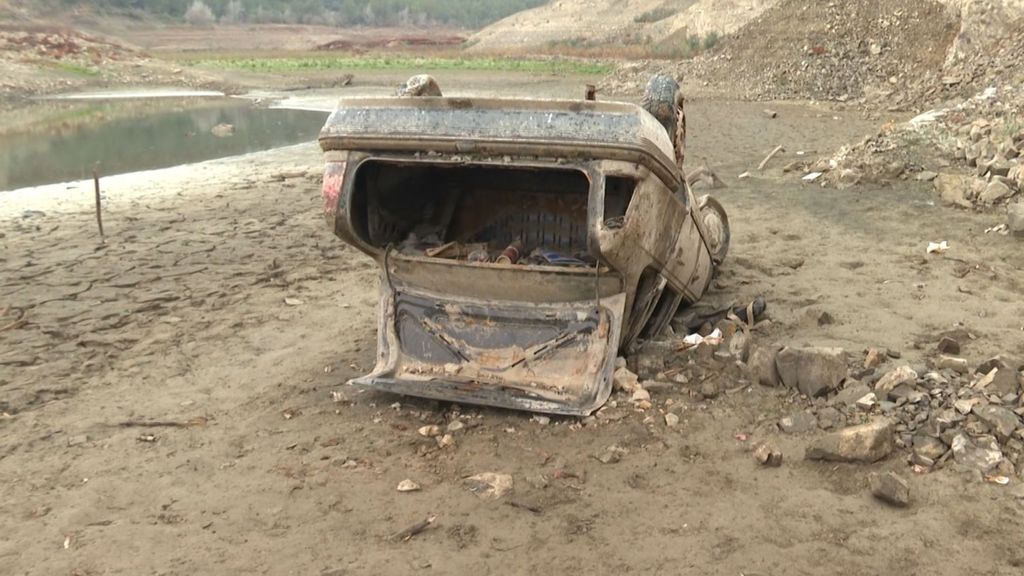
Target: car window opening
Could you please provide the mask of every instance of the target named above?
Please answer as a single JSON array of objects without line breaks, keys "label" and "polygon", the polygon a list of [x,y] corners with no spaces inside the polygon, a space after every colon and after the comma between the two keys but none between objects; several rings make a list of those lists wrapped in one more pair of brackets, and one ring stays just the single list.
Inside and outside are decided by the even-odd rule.
[{"label": "car window opening", "polygon": [[352,207],[355,229],[364,241],[378,248],[393,246],[405,255],[488,263],[580,267],[596,266],[596,261],[587,250],[587,211],[590,183],[585,174],[577,170],[516,168],[487,166],[458,166],[403,164],[369,159],[358,167],[353,192]]}]

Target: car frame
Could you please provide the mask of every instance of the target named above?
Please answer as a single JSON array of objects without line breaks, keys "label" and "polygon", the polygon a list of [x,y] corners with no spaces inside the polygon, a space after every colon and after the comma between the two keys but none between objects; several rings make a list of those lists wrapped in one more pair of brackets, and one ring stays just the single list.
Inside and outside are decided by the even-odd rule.
[{"label": "car frame", "polygon": [[[617,354],[661,333],[680,307],[694,303],[704,294],[728,248],[728,220],[722,207],[710,197],[696,198],[674,158],[673,144],[662,124],[640,106],[618,101],[428,97],[345,98],[327,120],[319,139],[326,163],[322,190],[327,224],[334,234],[376,260],[381,271],[377,363],[372,372],[351,382],[406,395],[556,414],[586,415],[603,405],[610,395]],[[530,262],[492,261],[493,254],[521,244],[537,244]],[[469,261],[458,251],[484,243],[485,261]],[[457,253],[456,257],[436,257],[438,249]],[[419,233],[435,242],[424,250]]]}]

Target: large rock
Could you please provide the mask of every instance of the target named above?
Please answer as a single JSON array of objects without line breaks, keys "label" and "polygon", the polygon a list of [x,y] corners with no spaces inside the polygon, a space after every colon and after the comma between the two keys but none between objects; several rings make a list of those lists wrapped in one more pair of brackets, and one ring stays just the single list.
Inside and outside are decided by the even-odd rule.
[{"label": "large rock", "polygon": [[872,494],[877,498],[892,505],[900,507],[906,507],[910,501],[910,490],[909,485],[905,479],[893,472],[887,472],[883,473],[871,473],[869,476],[869,484]]},{"label": "large rock", "polygon": [[776,387],[780,385],[781,381],[776,364],[776,357],[778,353],[778,348],[760,345],[751,345],[747,362],[750,380],[766,386]]},{"label": "large rock", "polygon": [[798,411],[798,412],[780,419],[778,424],[780,429],[785,433],[792,434],[798,434],[818,429],[818,423],[817,419],[814,415],[804,411]]},{"label": "large rock", "polygon": [[1003,458],[1002,453],[994,437],[988,436],[982,436],[972,439],[960,432],[953,439],[951,445],[954,460],[958,465],[975,470],[983,474],[988,473],[999,465]]},{"label": "large rock", "polygon": [[916,372],[908,366],[900,366],[887,373],[876,382],[875,389],[878,392],[889,392],[901,385],[908,384],[915,384],[918,376]]},{"label": "large rock", "polygon": [[978,200],[987,205],[995,204],[1004,199],[1011,196],[1016,192],[1010,186],[999,180],[993,179],[979,195]]},{"label": "large rock", "polygon": [[1002,406],[991,405],[975,406],[972,412],[992,430],[999,439],[1005,442],[1010,438],[1013,433],[1021,424],[1020,418],[1012,411]]},{"label": "large rock", "polygon": [[927,458],[933,461],[940,459],[949,448],[942,440],[931,436],[923,435],[913,436],[913,449],[914,453]]},{"label": "large rock", "polygon": [[865,424],[849,427],[822,436],[813,441],[808,447],[805,455],[806,459],[842,462],[875,462],[887,457],[894,450],[894,429],[891,420],[880,419]]},{"label": "large rock", "polygon": [[933,182],[934,186],[940,197],[941,201],[947,204],[970,209],[973,205],[968,196],[970,189],[970,178],[964,176],[952,174],[940,174]]},{"label": "large rock", "polygon": [[1018,201],[1007,206],[1007,224],[1009,232],[1013,235],[1019,237],[1024,237],[1024,201]]},{"label": "large rock", "polygon": [[857,402],[872,392],[868,386],[858,381],[848,381],[844,388],[831,399],[830,404],[834,406],[855,406]]},{"label": "large rock", "polygon": [[847,376],[846,355],[845,350],[838,348],[796,348],[786,347],[776,356],[776,364],[782,383],[810,397],[822,396],[837,388]]}]

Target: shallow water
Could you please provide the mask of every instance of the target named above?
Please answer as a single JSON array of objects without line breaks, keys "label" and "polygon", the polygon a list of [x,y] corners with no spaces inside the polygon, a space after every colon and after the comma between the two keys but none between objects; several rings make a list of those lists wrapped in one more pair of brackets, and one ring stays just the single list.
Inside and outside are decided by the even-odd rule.
[{"label": "shallow water", "polygon": [[24,187],[90,178],[94,165],[102,176],[160,168],[230,156],[314,140],[326,117],[324,112],[259,108],[244,100],[219,98],[202,100],[149,102],[144,105],[125,102],[106,102],[86,104],[71,104],[50,113],[48,118],[30,130],[0,135],[0,190],[10,190]]}]

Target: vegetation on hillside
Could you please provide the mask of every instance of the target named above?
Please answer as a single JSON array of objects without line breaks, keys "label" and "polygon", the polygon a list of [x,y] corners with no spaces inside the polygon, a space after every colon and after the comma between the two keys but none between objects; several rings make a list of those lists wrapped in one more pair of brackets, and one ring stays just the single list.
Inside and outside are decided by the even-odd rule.
[{"label": "vegetation on hillside", "polygon": [[370,25],[374,26],[444,24],[469,27],[480,27],[516,12],[544,4],[547,0],[22,0],[20,4],[42,8],[62,7],[127,12],[138,12],[184,19],[196,24],[249,22],[258,23],[308,23],[342,25]]}]

